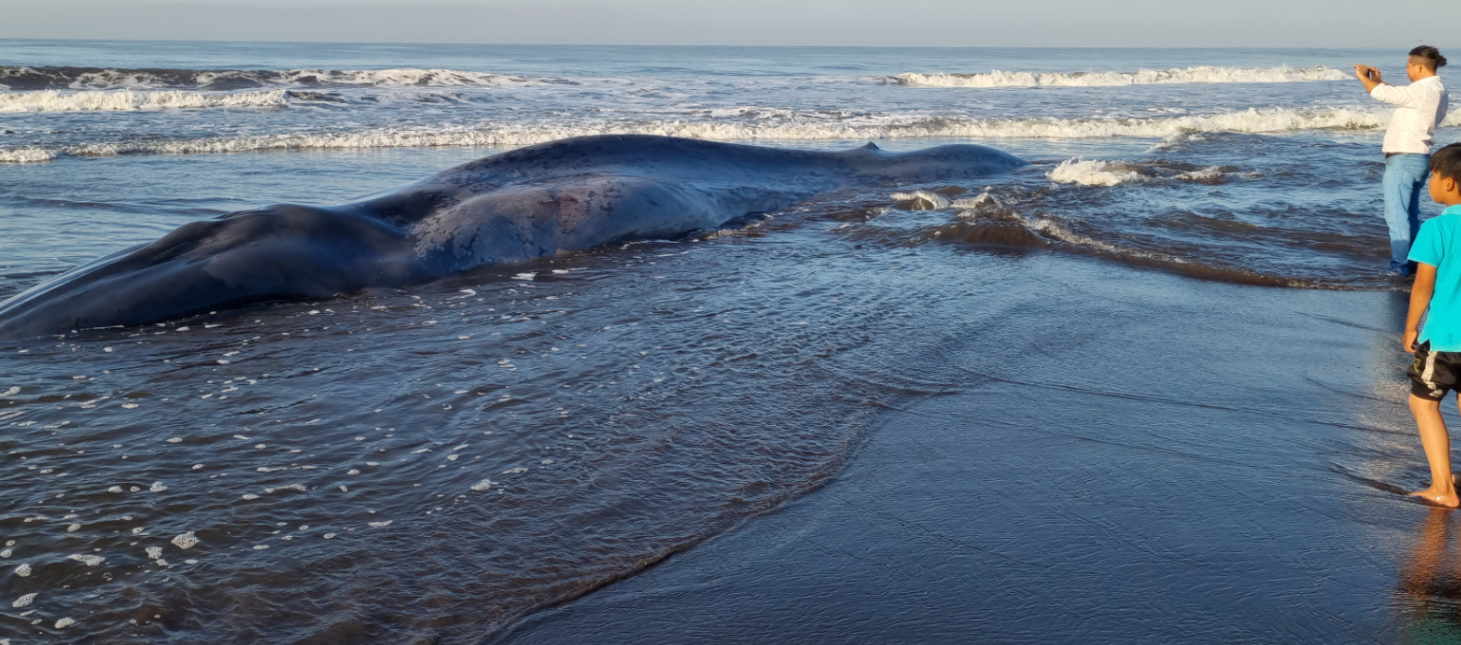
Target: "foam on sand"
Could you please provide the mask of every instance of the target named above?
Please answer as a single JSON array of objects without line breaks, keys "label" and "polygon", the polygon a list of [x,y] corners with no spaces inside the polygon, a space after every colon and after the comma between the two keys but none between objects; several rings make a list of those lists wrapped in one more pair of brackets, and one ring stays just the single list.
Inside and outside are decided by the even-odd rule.
[{"label": "foam on sand", "polygon": [[1134,72],[1008,72],[996,70],[986,73],[962,74],[938,74],[906,73],[885,78],[886,82],[917,87],[962,87],[985,88],[1031,87],[1095,87],[1172,84],[1262,83],[1330,81],[1342,81],[1348,79],[1350,75],[1340,70],[1319,66],[1304,68],[1277,67],[1273,68],[1238,68],[1202,66],[1161,70],[1140,69]]}]

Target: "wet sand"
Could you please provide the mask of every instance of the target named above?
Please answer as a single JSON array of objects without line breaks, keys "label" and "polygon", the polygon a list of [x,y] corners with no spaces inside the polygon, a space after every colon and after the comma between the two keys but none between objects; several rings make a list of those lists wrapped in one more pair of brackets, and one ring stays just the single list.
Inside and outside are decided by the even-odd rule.
[{"label": "wet sand", "polygon": [[1035,256],[1007,284],[1014,306],[997,315],[971,314],[969,329],[943,356],[963,377],[952,392],[884,414],[846,470],[827,486],[629,579],[522,621],[499,641],[514,643],[872,643],[905,642],[1091,643],[1394,642],[1461,633],[1455,513],[1433,510],[1398,493],[1425,485],[1429,475],[1404,402],[1408,390],[1398,338],[1405,294],[1285,290],[1209,283],[1082,260]]}]

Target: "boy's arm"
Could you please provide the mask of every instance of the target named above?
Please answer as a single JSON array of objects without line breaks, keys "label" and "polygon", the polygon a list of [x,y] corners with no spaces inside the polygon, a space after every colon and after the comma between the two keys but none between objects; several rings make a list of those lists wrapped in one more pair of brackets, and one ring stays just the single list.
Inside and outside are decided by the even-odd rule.
[{"label": "boy's arm", "polygon": [[1416,352],[1415,344],[1418,339],[1418,328],[1420,321],[1428,306],[1434,292],[1437,268],[1432,265],[1421,262],[1417,264],[1416,276],[1412,289],[1409,308],[1403,340],[1403,344],[1407,352]]}]

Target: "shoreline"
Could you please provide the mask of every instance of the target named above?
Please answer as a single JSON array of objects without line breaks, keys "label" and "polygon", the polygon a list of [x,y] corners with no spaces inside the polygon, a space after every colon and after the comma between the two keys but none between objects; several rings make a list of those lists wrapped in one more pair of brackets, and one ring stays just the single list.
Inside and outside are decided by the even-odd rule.
[{"label": "shoreline", "polygon": [[[887,413],[850,465],[828,485],[624,581],[526,619],[494,642],[967,642],[1247,642],[1394,641],[1418,626],[1435,627],[1433,604],[1461,598],[1444,587],[1415,587],[1404,580],[1445,578],[1457,556],[1417,561],[1457,520],[1385,489],[1423,487],[1428,471],[1404,403],[1404,358],[1389,327],[1403,311],[1401,299],[1390,293],[1291,291],[1198,282],[1164,274],[1053,258],[1022,263],[1037,281],[1060,276],[1077,296],[1066,302],[1043,300],[1022,327],[988,331],[949,352],[950,362],[969,377],[958,392]],[[1461,634],[1461,619],[1453,615],[1438,624]]]}]

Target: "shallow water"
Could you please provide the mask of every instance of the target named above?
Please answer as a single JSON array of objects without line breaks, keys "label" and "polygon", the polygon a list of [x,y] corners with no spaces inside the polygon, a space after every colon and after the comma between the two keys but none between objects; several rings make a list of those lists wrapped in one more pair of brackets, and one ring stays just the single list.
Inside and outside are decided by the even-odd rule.
[{"label": "shallow water", "polygon": [[[842,467],[871,414],[941,389],[928,379],[926,356],[938,346],[921,313],[960,295],[937,271],[931,273],[916,250],[885,250],[871,257],[821,231],[839,224],[821,218],[801,229],[693,242],[640,244],[470,276],[412,290],[235,312],[135,330],[86,332],[63,340],[6,345],[4,489],[10,492],[0,524],[10,545],[6,589],[15,597],[37,592],[33,603],[10,614],[9,629],[67,634],[53,625],[66,617],[109,641],[195,639],[199,628],[222,640],[452,639],[490,632],[525,611],[590,591],[818,485]],[[977,282],[996,281],[1006,263],[997,259]],[[68,558],[74,554],[105,558],[93,567]],[[194,535],[199,544],[183,550],[174,538]]]},{"label": "shallow water", "polygon": [[[1424,486],[1430,475],[1405,407],[1405,361],[1392,328],[1405,294],[1253,288],[1197,281],[1056,256],[1030,255],[999,291],[970,289],[961,336],[944,343],[937,357],[959,375],[946,396],[930,397],[883,415],[853,462],[828,486],[642,574],[581,600],[528,617],[499,642],[522,644],[600,642],[847,643],[1216,643],[1449,642],[1457,637],[1455,513],[1429,508],[1402,493]],[[977,255],[946,257],[946,262],[975,269]],[[981,306],[991,300],[1011,306],[1015,316]]]},{"label": "shallow water", "polygon": [[[1065,254],[1222,282],[1329,289],[1398,289],[1379,274],[1388,247],[1379,213],[1381,108],[1324,70],[1272,83],[1273,70],[1341,69],[1354,58],[1383,63],[1377,52],[1069,51],[794,49],[536,48],[62,43],[0,42],[8,68],[72,65],[164,70],[161,74],[77,72],[56,92],[37,85],[0,92],[0,104],[29,110],[0,115],[0,158],[37,163],[0,163],[0,297],[7,297],[92,258],[159,237],[182,223],[270,203],[340,204],[509,147],[570,133],[657,132],[798,147],[845,148],[871,138],[890,151],[956,142],[992,144],[1035,162],[1018,172],[959,185],[864,186],[811,200],[742,229],[603,248],[396,290],[234,311],[138,329],[92,331],[0,345],[0,544],[0,638],[63,642],[85,637],[112,642],[340,642],[464,642],[491,636],[520,617],[622,578],[823,484],[853,457],[878,414],[959,389],[945,345],[977,346],[986,325],[1019,329],[1030,320],[1017,284],[1033,259]],[[1205,67],[1193,83],[1110,86],[1112,75],[1067,87],[933,87],[889,81],[893,75],[1025,71],[1083,80],[1081,73]],[[220,89],[180,69],[236,70],[254,86]],[[243,70],[347,70],[330,82]],[[429,77],[380,69],[459,71]]]}]

